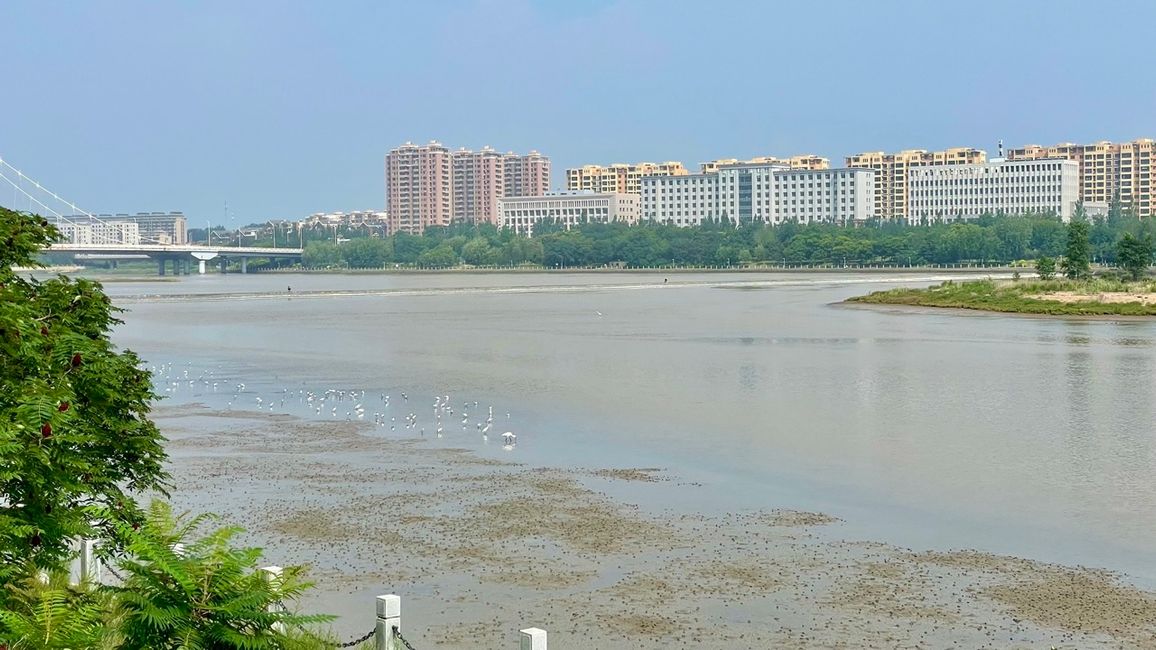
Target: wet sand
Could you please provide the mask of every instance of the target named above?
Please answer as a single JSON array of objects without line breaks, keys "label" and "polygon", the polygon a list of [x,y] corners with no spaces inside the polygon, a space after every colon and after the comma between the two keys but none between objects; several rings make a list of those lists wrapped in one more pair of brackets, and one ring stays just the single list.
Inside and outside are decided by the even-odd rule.
[{"label": "wet sand", "polygon": [[316,587],[300,608],[341,615],[333,629],[345,640],[373,627],[373,595],[392,592],[403,596],[403,632],[419,648],[517,648],[517,629],[532,626],[546,628],[553,648],[1032,648],[1156,648],[1156,595],[1133,588],[1120,575],[969,551],[912,550],[839,535],[840,521],[825,514],[793,511],[785,504],[759,511],[729,512],[648,511],[603,493],[615,483],[637,491],[691,491],[699,488],[657,468],[599,467],[580,470],[534,467],[440,446],[434,440],[386,434],[364,423],[313,421],[259,412],[217,411],[191,405],[159,408],[154,416],[169,440],[176,507],[217,513],[249,530],[246,541],[264,547],[268,564],[309,564]]}]

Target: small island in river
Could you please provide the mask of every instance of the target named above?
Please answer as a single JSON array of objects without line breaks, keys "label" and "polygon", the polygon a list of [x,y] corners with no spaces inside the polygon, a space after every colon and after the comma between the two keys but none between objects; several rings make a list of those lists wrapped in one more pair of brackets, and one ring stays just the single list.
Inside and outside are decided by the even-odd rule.
[{"label": "small island in river", "polygon": [[1050,280],[980,280],[959,282],[947,281],[924,289],[898,288],[850,298],[846,302],[857,303],[966,309],[996,312],[1064,316],[1156,316],[1156,281],[1149,280],[1132,282],[1105,279],[1077,280]]}]

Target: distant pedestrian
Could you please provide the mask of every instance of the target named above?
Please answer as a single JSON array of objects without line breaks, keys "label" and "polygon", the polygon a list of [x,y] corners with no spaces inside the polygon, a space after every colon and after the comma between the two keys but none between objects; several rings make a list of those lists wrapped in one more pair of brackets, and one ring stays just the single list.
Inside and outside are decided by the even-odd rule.
[{"label": "distant pedestrian", "polygon": [[666,279],[668,278],[664,278],[664,284],[666,284],[668,280]]},{"label": "distant pedestrian", "polygon": [[287,291],[291,293],[292,292],[292,288],[293,287],[289,286],[287,287]]}]

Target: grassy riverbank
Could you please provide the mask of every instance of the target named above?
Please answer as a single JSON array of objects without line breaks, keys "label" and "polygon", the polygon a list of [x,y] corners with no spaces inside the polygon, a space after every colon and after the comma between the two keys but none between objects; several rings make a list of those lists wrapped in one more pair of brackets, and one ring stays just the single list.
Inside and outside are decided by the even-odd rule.
[{"label": "grassy riverbank", "polygon": [[1156,316],[1156,281],[1131,282],[1103,279],[1094,279],[1089,281],[1045,280],[1003,281],[983,280],[960,282],[949,281],[924,289],[899,288],[851,298],[847,302],[860,303],[967,309],[1008,313],[1055,315],[1095,315]]}]

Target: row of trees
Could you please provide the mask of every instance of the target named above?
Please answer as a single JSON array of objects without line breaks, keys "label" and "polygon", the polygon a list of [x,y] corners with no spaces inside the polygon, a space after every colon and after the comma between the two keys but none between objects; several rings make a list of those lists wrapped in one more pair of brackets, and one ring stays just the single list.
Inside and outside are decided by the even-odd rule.
[{"label": "row of trees", "polygon": [[[542,223],[530,239],[487,225],[460,224],[429,229],[421,236],[398,233],[388,237],[362,237],[339,243],[307,241],[303,263],[310,267],[350,267],[377,268],[396,264],[428,267],[513,265],[529,264],[553,267],[620,265],[628,267],[731,265],[754,263],[851,264],[898,264],[902,265],[1009,262],[1063,255],[1067,242],[1067,229],[1060,219],[1050,214],[984,217],[971,221],[918,226],[889,223],[876,223],[856,228],[824,224],[741,225],[707,222],[700,226],[683,228],[649,222],[636,225],[588,223],[566,229],[557,223]],[[1126,233],[1139,240],[1156,236],[1156,222],[1116,217],[1087,222],[1088,255],[1092,262],[1115,264],[1119,253],[1117,244]]]},{"label": "row of trees", "polygon": [[[164,495],[169,488],[163,437],[148,416],[155,396],[151,376],[135,353],[115,349],[108,336],[117,312],[97,282],[61,276],[41,281],[13,271],[13,267],[34,268],[43,249],[58,238],[58,232],[41,217],[0,208],[0,648],[167,650],[252,650],[333,647],[304,632],[300,626],[329,619],[297,615],[273,606],[293,599],[304,590],[299,568],[289,568],[278,580],[270,580],[258,570],[260,550],[233,547],[231,528],[213,529],[204,517],[176,518],[162,500],[144,508],[137,500],[145,493]],[[69,583],[69,569],[76,556],[76,540],[101,539],[101,553],[124,580],[117,586]]]},{"label": "row of trees", "polygon": [[[1073,220],[1067,227],[1064,255],[1059,264],[1060,268],[1068,279],[1079,280],[1091,277],[1091,264],[1093,260],[1091,237],[1093,226],[1084,220]],[[1125,230],[1115,244],[1113,262],[1119,267],[1133,280],[1138,280],[1145,274],[1153,259],[1153,239],[1148,232],[1138,235]],[[1039,256],[1036,261],[1036,271],[1042,279],[1051,279],[1055,274],[1057,266],[1055,260],[1049,256]]]}]

